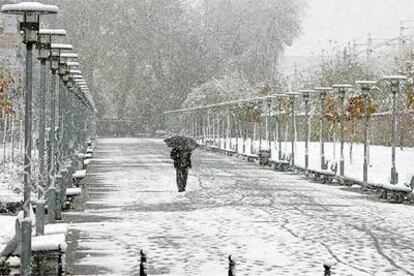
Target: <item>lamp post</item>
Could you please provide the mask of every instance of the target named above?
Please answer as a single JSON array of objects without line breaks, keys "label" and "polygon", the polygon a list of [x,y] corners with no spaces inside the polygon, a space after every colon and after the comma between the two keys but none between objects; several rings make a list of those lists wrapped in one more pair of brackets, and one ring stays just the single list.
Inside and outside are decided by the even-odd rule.
[{"label": "lamp post", "polygon": [[353,85],[345,84],[335,84],[337,85],[333,85],[333,89],[337,91],[338,94],[339,92],[340,102],[341,113],[340,116],[340,177],[344,177],[345,168],[344,153],[344,140],[345,136],[344,131],[344,127],[345,107],[345,100],[346,92],[353,87],[351,86]]},{"label": "lamp post", "polygon": [[[278,159],[281,160],[282,158],[282,142],[280,138],[281,136],[281,122],[280,118],[282,110],[282,99],[290,96],[280,93],[269,96],[267,96],[268,103],[270,104],[268,107],[268,111],[270,114],[271,106],[271,102],[269,102],[273,99],[276,99],[278,104],[277,107],[277,114],[276,119],[277,125],[278,155]],[[276,139],[274,142],[274,146],[276,149]],[[269,150],[271,145],[269,141]]]},{"label": "lamp post", "polygon": [[305,105],[305,169],[307,172],[309,165],[309,121],[308,123],[309,115],[309,105],[310,95],[316,93],[316,91],[314,90],[301,90],[298,92],[302,93],[302,95]]},{"label": "lamp post", "polygon": [[295,169],[295,137],[296,127],[295,105],[296,97],[297,97],[301,94],[298,92],[288,92],[285,94],[289,96],[289,97],[292,110],[291,115],[292,115],[292,119],[291,138],[291,166],[294,171]]},{"label": "lamp post", "polygon": [[46,176],[44,168],[45,143],[45,99],[46,89],[45,85],[46,73],[46,63],[49,58],[50,50],[52,41],[52,37],[59,36],[65,36],[66,34],[65,30],[57,29],[40,29],[38,33],[38,38],[37,47],[39,51],[38,58],[41,64],[40,69],[40,90],[38,95],[39,99],[39,136],[38,143],[39,165],[39,186],[41,187],[38,191],[38,202],[36,208],[36,235],[43,235],[44,231],[45,215],[45,199],[44,190],[47,176]]},{"label": "lamp post", "polygon": [[39,30],[39,21],[40,15],[51,14],[56,14],[58,11],[58,7],[51,5],[46,5],[38,3],[23,2],[18,4],[13,4],[3,5],[0,12],[9,14],[22,15],[23,19],[20,25],[20,30],[23,31],[23,41],[26,45],[26,77],[25,110],[25,147],[24,170],[24,205],[23,203],[24,218],[21,225],[22,231],[21,262],[21,275],[31,275],[31,230],[32,224],[30,216],[31,170],[32,131],[32,66],[33,46],[37,40],[37,33]]},{"label": "lamp post", "polygon": [[[76,103],[76,101],[71,102],[73,104],[71,108],[74,110],[68,110],[67,114],[70,116],[70,121],[72,125],[73,126],[69,126],[69,141],[66,142],[70,144],[68,150],[68,154],[69,156],[74,154],[77,148],[79,143],[78,138],[78,125],[79,107]],[[80,93],[79,87],[75,87],[77,86],[75,84],[74,87],[70,90],[69,91],[69,97],[73,98],[74,96],[78,98]],[[84,81],[83,76],[79,74],[70,74],[70,80],[73,82],[80,81],[80,82]]]},{"label": "lamp post", "polygon": [[265,105],[266,103],[266,114],[265,119],[266,117],[265,124],[266,132],[265,132],[267,144],[268,150],[271,150],[271,145],[269,131],[269,119],[271,107],[271,103],[272,99],[269,97],[267,97],[266,100]]},{"label": "lamp post", "polygon": [[397,97],[400,91],[400,86],[401,82],[407,79],[405,76],[400,75],[397,75],[393,76],[385,76],[381,79],[388,82],[391,86],[392,100],[392,148],[391,159],[392,163],[391,170],[391,179],[390,183],[393,184],[397,184],[398,182],[398,175],[396,167],[396,150],[395,152],[396,142],[397,128],[396,107]]},{"label": "lamp post", "polygon": [[[61,164],[60,167],[62,167],[64,162],[64,155],[65,149],[63,141],[66,134],[65,127],[65,120],[64,116],[66,107],[65,102],[66,102],[66,88],[71,87],[71,83],[69,86],[70,74],[70,70],[79,68],[80,64],[77,62],[70,61],[66,61],[67,69],[66,74],[62,76],[62,82],[65,87],[65,89],[60,89],[59,92],[59,113],[58,111],[59,117],[58,121],[59,123],[58,148],[59,150],[58,165]],[[86,85],[86,82],[82,79],[77,79],[76,81],[72,81],[74,85]],[[61,59],[71,60],[74,58],[66,58],[62,57],[68,53],[61,53]],[[67,181],[71,181],[71,178]]]},{"label": "lamp post", "polygon": [[360,87],[361,89],[364,100],[364,127],[363,131],[364,141],[364,151],[363,172],[363,186],[366,187],[368,182],[368,139],[369,117],[368,111],[369,99],[369,93],[371,89],[377,83],[374,81],[366,81],[362,80],[360,81],[356,81],[356,85]]},{"label": "lamp post", "polygon": [[278,145],[278,160],[282,160],[282,148],[281,131],[281,121],[282,103],[282,99],[278,99],[278,112],[277,123],[277,127]]},{"label": "lamp post", "polygon": [[319,92],[320,102],[320,131],[319,135],[320,141],[320,151],[321,169],[323,170],[327,169],[325,159],[325,144],[324,129],[325,109],[325,100],[327,92],[332,91],[332,87],[315,87],[314,90]]},{"label": "lamp post", "polygon": [[79,62],[71,62],[72,57],[67,58],[65,55],[74,55],[71,53],[60,53],[59,58],[59,68],[58,72],[60,79],[59,85],[58,102],[57,106],[59,110],[56,112],[57,118],[55,118],[55,122],[57,122],[57,130],[55,144],[53,154],[55,158],[54,162],[55,166],[55,174],[56,202],[55,217],[56,221],[61,219],[61,213],[65,200],[66,190],[71,184],[73,172],[70,167],[64,166],[64,145],[63,141],[64,129],[64,111],[66,104],[66,89],[74,86],[69,82],[72,74],[80,74],[81,70],[76,70],[79,66]]},{"label": "lamp post", "polygon": [[47,199],[48,203],[48,216],[49,222],[53,222],[57,219],[60,219],[60,215],[58,211],[57,200],[57,190],[55,181],[56,171],[56,160],[55,156],[56,150],[56,102],[57,73],[61,76],[65,74],[67,69],[65,64],[59,61],[63,50],[64,51],[73,49],[72,45],[68,44],[51,44],[51,68],[52,77],[51,75],[50,102],[50,110],[51,114],[50,119],[50,123],[48,161],[48,186],[49,186]]},{"label": "lamp post", "polygon": [[66,74],[61,76],[61,81],[64,87],[59,90],[59,131],[58,140],[59,156],[57,164],[61,164],[60,169],[63,179],[64,187],[72,187],[72,177],[74,170],[71,165],[71,159],[70,162],[65,162],[65,161],[69,155],[69,137],[71,129],[68,125],[72,122],[67,118],[73,114],[69,114],[70,104],[68,104],[70,98],[68,95],[68,91],[72,91],[76,85],[78,85],[81,83],[87,83],[82,79],[72,79],[72,75],[69,73],[70,69],[79,67],[79,63],[77,62],[69,61],[78,58],[76,54],[72,53],[62,53],[60,56],[61,63],[66,63],[67,67]]}]

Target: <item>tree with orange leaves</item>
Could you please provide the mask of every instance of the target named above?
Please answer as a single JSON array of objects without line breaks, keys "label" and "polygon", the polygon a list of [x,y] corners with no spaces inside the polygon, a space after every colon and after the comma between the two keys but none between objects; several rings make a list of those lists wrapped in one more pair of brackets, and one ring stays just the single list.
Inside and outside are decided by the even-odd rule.
[{"label": "tree with orange leaves", "polygon": [[12,102],[8,100],[7,99],[7,93],[10,88],[15,82],[15,81],[12,75],[7,68],[5,63],[4,62],[0,62],[0,116],[3,116],[3,114],[9,114],[14,115],[15,113]]},{"label": "tree with orange leaves", "polygon": [[[353,142],[355,134],[355,127],[356,123],[364,118],[365,110],[365,100],[363,94],[355,94],[349,98],[346,107],[345,112],[345,121],[351,122],[350,143],[350,159],[352,163],[353,157]],[[367,105],[368,116],[371,116],[377,109],[373,106],[371,98],[368,98],[368,107]]]},{"label": "tree with orange leaves", "polygon": [[336,153],[336,148],[337,136],[336,138],[338,123],[339,125],[339,105],[334,96],[333,92],[328,92],[325,97],[325,112],[323,116],[329,125],[328,132],[330,137],[331,137],[333,144],[333,159],[335,159]]}]

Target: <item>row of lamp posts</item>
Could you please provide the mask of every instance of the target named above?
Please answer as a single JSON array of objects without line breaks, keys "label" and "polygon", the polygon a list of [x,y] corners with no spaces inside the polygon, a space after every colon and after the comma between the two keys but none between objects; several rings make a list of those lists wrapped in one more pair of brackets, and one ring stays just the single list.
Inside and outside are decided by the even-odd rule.
[{"label": "row of lamp posts", "polygon": [[[96,111],[94,103],[89,90],[79,70],[79,63],[73,60],[78,58],[76,54],[66,52],[72,49],[72,45],[53,43],[54,38],[66,36],[65,30],[57,29],[40,29],[40,16],[58,13],[58,7],[53,5],[47,5],[35,2],[22,2],[17,4],[4,4],[1,9],[2,13],[17,15],[21,17],[20,30],[23,35],[23,42],[26,46],[25,96],[24,137],[25,135],[24,152],[24,201],[23,205],[24,215],[21,227],[22,231],[21,244],[21,275],[31,275],[31,251],[32,223],[30,213],[31,188],[33,180],[32,173],[32,90],[33,51],[34,45],[38,50],[38,58],[40,62],[40,82],[38,94],[39,100],[38,116],[39,120],[39,133],[38,146],[39,158],[38,199],[36,203],[36,235],[44,234],[46,198],[48,213],[48,222],[52,223],[60,218],[60,212],[65,199],[65,188],[71,185],[72,175],[75,169],[75,152],[86,150],[86,141],[94,136],[94,115]],[[51,74],[50,95],[50,124],[46,128],[46,87],[47,65],[49,61]]]},{"label": "row of lamp posts", "polygon": [[[295,168],[296,117],[295,108],[298,96],[302,96],[305,107],[305,170],[309,170],[309,142],[310,138],[309,129],[310,108],[309,104],[312,95],[318,95],[320,104],[320,131],[319,135],[320,143],[320,168],[326,171],[327,165],[325,151],[324,123],[325,119],[325,101],[327,93],[334,90],[338,95],[340,102],[340,112],[339,116],[340,122],[340,148],[339,175],[342,180],[345,176],[345,160],[344,155],[345,133],[345,102],[346,94],[355,87],[349,84],[337,84],[330,87],[316,87],[310,90],[301,90],[297,92],[289,92],[272,96],[258,98],[246,99],[221,103],[202,107],[184,109],[166,112],[166,116],[185,116],[186,120],[199,121],[202,123],[186,124],[190,126],[197,126],[204,130],[200,131],[195,129],[192,133],[203,134],[201,141],[205,144],[211,137],[214,145],[215,138],[220,139],[220,130],[219,124],[215,125],[213,119],[213,128],[209,125],[211,114],[215,114],[220,117],[220,110],[224,107],[233,107],[248,102],[256,102],[265,101],[266,104],[264,113],[265,115],[266,139],[270,150],[269,122],[271,98],[279,99],[276,116],[277,130],[278,144],[278,160],[282,159],[282,147],[280,127],[281,123],[280,117],[281,113],[281,98],[288,97],[292,108],[291,113],[291,129],[290,133],[291,147],[291,167]],[[397,122],[396,109],[397,97],[400,91],[401,83],[407,78],[404,76],[397,75],[395,76],[385,76],[381,79],[391,85],[392,101],[392,132],[391,164],[390,184],[398,184],[398,174],[396,168],[396,151]],[[364,101],[363,137],[364,141],[363,182],[364,186],[368,185],[368,168],[369,164],[368,141],[369,117],[368,109],[371,90],[377,85],[376,81],[360,80],[362,81],[356,81],[355,86],[361,90]],[[238,133],[236,136],[236,151],[239,152],[238,145]],[[205,115],[201,121],[195,112]],[[245,153],[244,138],[242,152]],[[235,125],[240,128],[240,120]],[[172,121],[166,124],[173,127]],[[195,135],[196,138],[200,138],[200,135]],[[174,121],[180,121],[176,117]],[[169,132],[175,132],[171,128]],[[226,127],[231,129],[231,125]],[[218,112],[211,112],[214,110]]]}]

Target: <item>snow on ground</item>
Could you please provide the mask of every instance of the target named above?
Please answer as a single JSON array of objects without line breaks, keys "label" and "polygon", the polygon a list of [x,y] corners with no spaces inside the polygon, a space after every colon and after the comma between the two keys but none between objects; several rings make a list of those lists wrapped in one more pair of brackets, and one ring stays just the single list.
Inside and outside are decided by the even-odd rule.
[{"label": "snow on ground", "polygon": [[75,275],[136,275],[139,267],[139,251],[144,248],[148,253],[150,275],[225,275],[228,264],[227,257],[232,253],[236,258],[238,275],[322,275],[324,262],[333,260],[335,275],[414,275],[414,258],[412,254],[414,229],[414,209],[410,206],[389,204],[377,201],[376,197],[349,191],[341,187],[312,183],[299,176],[271,171],[237,159],[199,150],[194,153],[193,169],[190,174],[187,192],[183,195],[176,192],[175,175],[168,149],[161,140],[143,139],[100,139],[95,153],[96,159],[91,165],[86,179],[89,199],[84,210],[67,214],[65,220],[73,222],[72,231],[79,231],[79,237],[74,243],[74,260],[70,261],[67,270]]},{"label": "snow on ground", "polygon": [[[14,151],[14,162],[11,161],[11,146],[9,142],[6,147],[6,163],[3,163],[3,154],[4,150],[3,147],[0,147],[0,159],[1,157],[0,166],[0,203],[15,202],[19,202],[23,200],[23,153],[19,149],[15,148]],[[32,179],[36,185],[36,181],[38,173],[38,153],[35,149],[32,152]],[[37,199],[37,189],[32,189],[31,194],[32,201]]]},{"label": "snow on ground", "polygon": [[15,163],[0,164],[0,202],[4,203],[11,202],[19,202],[23,196],[19,195],[22,188],[21,181],[21,176],[19,171],[22,167]]},{"label": "snow on ground", "polygon": [[[11,202],[18,202],[22,201],[23,197],[23,154],[19,149],[15,148],[14,151],[14,162],[11,161],[11,146],[9,142],[6,147],[6,163],[3,163],[3,156],[4,148],[0,146],[0,159],[1,157],[0,166],[0,202],[4,203]],[[34,180],[38,172],[38,154],[36,150],[32,150],[32,165],[33,171],[32,176]],[[36,189],[32,189],[32,199],[36,199],[37,195],[35,194],[37,193]]]},{"label": "snow on ground", "polygon": [[17,217],[13,216],[0,215],[0,252],[1,252],[9,241],[13,238],[15,229],[15,222],[16,218]]}]

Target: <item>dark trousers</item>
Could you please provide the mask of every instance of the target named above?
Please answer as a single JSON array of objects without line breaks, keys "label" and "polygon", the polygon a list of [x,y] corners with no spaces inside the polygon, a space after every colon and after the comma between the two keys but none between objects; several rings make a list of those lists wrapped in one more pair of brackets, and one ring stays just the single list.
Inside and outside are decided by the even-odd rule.
[{"label": "dark trousers", "polygon": [[178,191],[181,192],[185,191],[186,186],[187,182],[188,175],[189,169],[187,168],[176,168],[177,183]]}]

